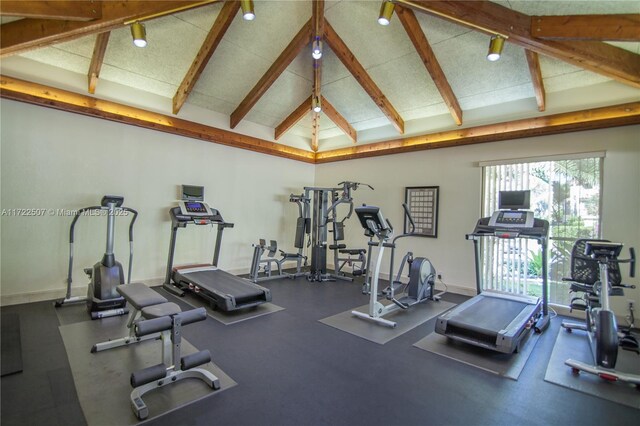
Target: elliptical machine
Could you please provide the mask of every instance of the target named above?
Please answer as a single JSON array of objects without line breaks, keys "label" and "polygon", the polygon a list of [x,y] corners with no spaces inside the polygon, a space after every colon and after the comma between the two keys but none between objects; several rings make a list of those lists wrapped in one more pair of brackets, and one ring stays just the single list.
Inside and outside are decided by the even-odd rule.
[{"label": "elliptical machine", "polygon": [[[73,303],[86,302],[88,311],[92,319],[96,319],[127,314],[126,301],[116,290],[116,286],[125,284],[125,280],[122,265],[115,258],[113,250],[114,242],[115,217],[120,212],[129,212],[133,214],[129,227],[129,241],[130,249],[128,273],[126,283],[130,283],[133,254],[133,227],[138,214],[134,209],[122,206],[124,200],[122,196],[104,195],[101,201],[101,205],[82,208],[77,211],[72,221],[70,229],[70,247],[66,297],[55,302],[56,307]],[[85,268],[84,271],[90,280],[86,297],[71,297],[74,247],[74,236],[75,226],[80,216],[94,211],[106,213],[107,217],[107,228],[106,251],[101,261],[97,262],[92,268]]]},{"label": "elliptical machine", "polygon": [[[441,293],[434,295],[436,271],[432,264],[427,258],[419,257],[414,257],[412,252],[408,252],[404,257],[394,280],[393,278],[394,260],[396,241],[402,238],[417,236],[414,232],[415,224],[407,206],[403,202],[403,208],[411,227],[411,232],[396,236],[391,243],[387,242],[393,237],[393,228],[390,222],[383,217],[379,207],[371,206],[363,206],[355,209],[361,224],[365,230],[365,235],[371,238],[373,236],[377,237],[378,243],[370,240],[369,246],[378,248],[377,256],[372,276],[371,267],[367,267],[363,292],[370,294],[370,299],[368,313],[363,313],[355,310],[350,313],[356,317],[372,321],[385,326],[396,327],[396,322],[385,319],[384,316],[401,309],[406,310],[415,305],[428,300],[439,301]],[[382,292],[378,294],[379,276],[384,249],[388,247],[391,248],[390,274],[391,284]],[[407,284],[402,283],[401,278],[405,265],[409,266],[409,280]],[[382,294],[393,303],[384,305],[377,300]],[[372,250],[369,250],[367,265],[371,265]],[[397,294],[403,296],[398,298]]]},{"label": "elliptical machine", "polygon": [[[590,240],[580,239],[574,244],[571,261],[572,277],[571,291],[584,293],[582,298],[574,298],[571,302],[572,309],[586,310],[586,319],[584,324],[563,321],[561,326],[569,332],[575,329],[586,331],[595,365],[571,359],[566,359],[565,364],[571,367],[574,375],[582,371],[596,375],[605,380],[612,381],[622,381],[635,384],[640,390],[640,375],[623,373],[615,370],[620,341],[614,312],[610,309],[609,296],[624,296],[623,288],[635,288],[635,285],[622,284],[619,263],[630,263],[630,278],[635,276],[635,250],[630,248],[630,259],[618,260],[623,244],[602,240]],[[631,336],[625,336],[624,339],[635,339]]]}]

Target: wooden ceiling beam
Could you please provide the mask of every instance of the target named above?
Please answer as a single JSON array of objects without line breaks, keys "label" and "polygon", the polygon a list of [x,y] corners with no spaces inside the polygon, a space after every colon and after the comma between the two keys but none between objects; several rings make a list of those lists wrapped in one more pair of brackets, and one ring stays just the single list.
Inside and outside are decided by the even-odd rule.
[{"label": "wooden ceiling beam", "polygon": [[286,132],[290,129],[309,113],[311,109],[312,100],[312,96],[310,96],[304,101],[275,128],[275,133],[274,137],[276,141]]},{"label": "wooden ceiling beam", "polygon": [[413,11],[399,6],[396,10],[398,17],[438,90],[457,125],[461,125],[463,113],[456,97],[419,23]]},{"label": "wooden ceiling beam", "polygon": [[531,16],[531,32],[534,37],[549,40],[588,40],[611,41],[640,41],[640,14],[616,14],[612,15],[600,14],[598,15],[577,15],[555,16]]},{"label": "wooden ceiling beam", "polygon": [[491,34],[499,34],[508,37],[508,41],[529,50],[558,59],[640,89],[640,56],[620,48],[599,41],[567,41],[545,40],[533,36],[530,16],[489,1],[417,0],[393,0],[401,5],[423,13],[428,13],[465,26]]},{"label": "wooden ceiling beam", "polygon": [[14,16],[26,18],[32,18],[51,19],[75,21],[88,21],[101,18],[102,10],[100,0],[92,1],[73,1],[67,0],[45,1],[31,1],[27,0],[15,1],[10,1],[2,0],[0,3],[0,15],[5,16]]},{"label": "wooden ceiling beam", "polygon": [[358,145],[353,147],[320,152],[316,156],[316,163],[322,163],[385,155],[431,149],[454,147],[474,144],[550,135],[571,132],[630,125],[640,124],[640,102],[634,102],[620,105],[519,120],[423,135],[364,145]]},{"label": "wooden ceiling beam", "polygon": [[66,20],[34,19],[23,19],[7,23],[0,26],[0,58],[21,53],[30,50],[95,34],[113,30],[123,27],[126,23],[140,19],[146,19],[206,5],[219,0],[189,1],[181,0],[153,1],[137,0],[124,1],[104,1],[100,2],[101,10],[101,17],[92,21],[82,22]]},{"label": "wooden ceiling beam", "polygon": [[310,43],[312,34],[311,19],[302,26],[302,27],[293,39],[267,71],[231,115],[230,122],[230,127],[235,128],[239,123],[266,92],[304,47]]},{"label": "wooden ceiling beam", "polygon": [[88,73],[88,93],[94,94],[103,62],[107,47],[110,35],[110,32],[105,32],[97,35],[97,36]]},{"label": "wooden ceiling beam", "polygon": [[[324,0],[312,0],[312,40],[316,40],[321,41],[324,30]],[[319,59],[313,59],[313,68],[314,72],[313,81],[313,97],[319,101],[321,97],[322,61],[322,58]]]},{"label": "wooden ceiling beam", "polygon": [[325,10],[324,0],[312,0],[312,30],[314,38],[317,37],[322,38],[324,30],[324,24],[325,20],[324,15],[324,8]]},{"label": "wooden ceiling beam", "polygon": [[223,6],[188,71],[182,81],[172,101],[173,107],[173,114],[178,114],[194,87],[225,34],[238,12],[240,5],[238,1],[227,1]]},{"label": "wooden ceiling beam", "polygon": [[357,143],[357,132],[339,112],[323,97],[321,99],[323,113],[334,123],[338,126],[353,143]]},{"label": "wooden ceiling beam", "polygon": [[546,107],[546,94],[540,66],[538,54],[529,50],[525,49],[525,54],[527,61],[529,70],[538,108],[539,112],[545,111]]},{"label": "wooden ceiling beam", "polygon": [[331,26],[325,19],[324,32],[324,39],[332,50],[375,103],[381,110],[400,134],[404,134],[404,121],[382,92],[374,82],[364,68],[339,36]]},{"label": "wooden ceiling beam", "polygon": [[312,129],[311,148],[314,153],[317,153],[319,145],[320,118],[320,113],[313,112]]},{"label": "wooden ceiling beam", "polygon": [[121,123],[233,147],[310,163],[314,162],[314,153],[261,139],[198,123],[180,119],[174,116],[156,113],[121,104],[21,80],[5,76],[0,76],[0,97],[7,99],[18,101]]}]

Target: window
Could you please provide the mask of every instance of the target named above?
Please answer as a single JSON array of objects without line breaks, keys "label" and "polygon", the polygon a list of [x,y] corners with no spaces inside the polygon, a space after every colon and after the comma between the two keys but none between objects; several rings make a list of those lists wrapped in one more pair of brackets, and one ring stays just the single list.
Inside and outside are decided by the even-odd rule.
[{"label": "window", "polygon": [[[531,210],[535,212],[535,217],[548,220],[550,224],[548,261],[549,281],[549,302],[564,305],[569,305],[569,284],[561,279],[570,276],[570,253],[575,240],[579,238],[600,238],[601,173],[603,153],[588,153],[553,158],[517,160],[500,163],[480,163],[483,168],[483,217],[490,216],[498,207],[498,195],[500,190],[531,190]],[[540,246],[536,241],[523,239],[508,240],[493,238],[484,238],[481,247],[483,281],[485,289],[493,289],[521,294],[542,295],[541,283],[542,255]]]}]

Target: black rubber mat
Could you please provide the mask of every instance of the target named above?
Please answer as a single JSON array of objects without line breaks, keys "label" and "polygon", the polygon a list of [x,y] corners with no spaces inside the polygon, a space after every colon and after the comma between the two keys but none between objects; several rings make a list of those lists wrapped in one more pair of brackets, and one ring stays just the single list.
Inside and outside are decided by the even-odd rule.
[{"label": "black rubber mat", "polygon": [[20,318],[18,314],[13,313],[1,314],[1,376],[4,376],[21,372],[23,369],[20,324]]},{"label": "black rubber mat", "polygon": [[440,355],[513,380],[517,380],[534,348],[539,337],[538,334],[532,333],[528,336],[519,353],[507,354],[502,353],[456,341],[435,333],[431,333],[426,337],[415,343],[414,347]]},{"label": "black rubber mat", "polygon": [[[570,367],[564,364],[564,361],[570,358],[587,363],[594,363],[586,334],[580,330],[570,333],[560,328],[545,375],[545,381],[552,383],[600,398],[640,409],[640,392],[632,384],[624,383],[614,383],[608,382],[594,375],[582,372],[578,375],[574,375]],[[640,374],[640,355],[630,351],[619,350],[616,369],[623,372],[633,374]]]},{"label": "black rubber mat", "polygon": [[[89,425],[132,425],[139,422],[131,410],[129,396],[132,389],[129,383],[130,373],[161,362],[161,345],[159,341],[149,340],[136,344],[95,353],[90,353],[91,346],[95,343],[127,335],[126,323],[127,316],[119,316],[96,321],[84,321],[59,327],[71,368],[73,379],[82,410]],[[213,391],[202,381],[191,379],[185,380],[150,392],[143,397],[149,409],[149,420],[204,398],[212,397],[237,384],[214,363],[207,363],[200,367],[210,371],[220,379],[221,389]],[[182,355],[198,351],[183,337],[182,342]]]}]

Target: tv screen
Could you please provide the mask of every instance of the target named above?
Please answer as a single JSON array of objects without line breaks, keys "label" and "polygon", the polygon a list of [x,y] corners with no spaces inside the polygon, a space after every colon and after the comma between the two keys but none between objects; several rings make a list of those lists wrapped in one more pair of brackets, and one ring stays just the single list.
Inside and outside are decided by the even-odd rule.
[{"label": "tv screen", "polygon": [[530,190],[524,190],[522,191],[500,191],[499,196],[499,209],[504,210],[530,209]]},{"label": "tv screen", "polygon": [[204,187],[200,186],[182,185],[182,200],[195,201],[204,201]]}]

